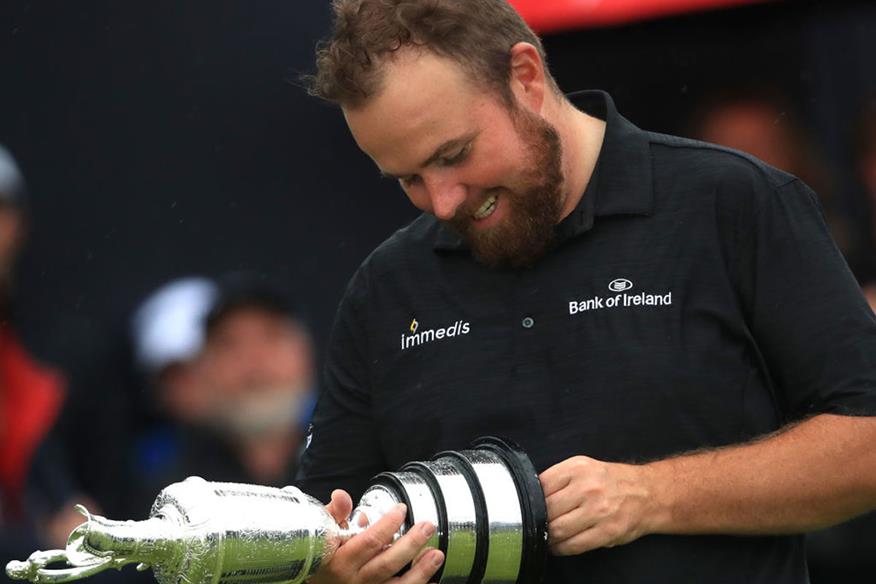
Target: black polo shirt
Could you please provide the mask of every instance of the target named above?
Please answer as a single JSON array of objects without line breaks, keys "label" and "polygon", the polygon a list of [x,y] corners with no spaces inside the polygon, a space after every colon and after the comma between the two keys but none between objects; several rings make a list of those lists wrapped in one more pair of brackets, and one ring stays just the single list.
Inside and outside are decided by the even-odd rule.
[{"label": "black polo shirt", "polygon": [[[826,229],[816,196],[801,181],[742,153],[694,141],[642,131],[619,115],[607,93],[585,92],[572,98],[577,107],[608,122],[595,174],[577,208],[558,227],[558,245],[531,270],[494,271],[477,264],[456,235],[425,214],[395,234],[370,255],[352,279],[336,316],[323,393],[315,415],[312,441],[302,460],[301,488],[326,501],[332,488],[345,488],[358,498],[372,475],[444,450],[464,448],[475,437],[492,434],[510,437],[527,450],[539,472],[576,454],[608,461],[647,461],[696,449],[743,442],[813,413],[876,415],[876,321]],[[802,537],[651,536],[627,545],[549,561],[546,583],[799,583],[807,581]]]}]

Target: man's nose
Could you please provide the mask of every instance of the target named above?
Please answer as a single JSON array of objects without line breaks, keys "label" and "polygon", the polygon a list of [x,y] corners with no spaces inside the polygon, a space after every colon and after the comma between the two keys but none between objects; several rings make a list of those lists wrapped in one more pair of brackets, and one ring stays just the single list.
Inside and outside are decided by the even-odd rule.
[{"label": "man's nose", "polygon": [[461,184],[450,177],[431,177],[425,179],[427,191],[430,199],[433,215],[440,220],[448,220],[452,218],[461,204],[465,201],[467,192],[465,185]]}]

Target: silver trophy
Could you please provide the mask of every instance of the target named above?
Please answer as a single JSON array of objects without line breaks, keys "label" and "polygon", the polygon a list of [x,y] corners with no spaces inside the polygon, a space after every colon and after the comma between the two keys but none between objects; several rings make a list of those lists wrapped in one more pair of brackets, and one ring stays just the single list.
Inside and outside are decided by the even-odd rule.
[{"label": "silver trophy", "polygon": [[33,553],[26,562],[11,561],[6,568],[9,577],[41,584],[55,584],[79,579],[136,562],[140,571],[151,567],[159,584],[297,584],[311,577],[342,543],[363,530],[401,502],[407,504],[407,518],[395,537],[401,537],[417,522],[428,520],[437,527],[427,546],[443,550],[446,559],[435,579],[442,584],[536,584],[542,581],[547,541],[547,517],[543,493],[534,468],[522,449],[507,441],[488,436],[475,441],[469,450],[439,452],[431,461],[408,463],[398,471],[376,475],[351,515],[348,527],[340,527],[319,501],[292,486],[280,489],[262,486],[212,482],[195,477],[168,486],[158,496],[146,521],[112,521],[79,508],[87,520],[71,532],[66,549]]}]

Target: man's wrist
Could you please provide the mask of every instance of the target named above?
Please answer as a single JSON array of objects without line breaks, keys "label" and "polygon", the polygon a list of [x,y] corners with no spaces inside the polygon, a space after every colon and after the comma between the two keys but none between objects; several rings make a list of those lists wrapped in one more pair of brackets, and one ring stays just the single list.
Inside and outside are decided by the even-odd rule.
[{"label": "man's wrist", "polygon": [[640,481],[647,493],[647,505],[643,515],[644,534],[672,533],[673,514],[675,489],[675,481],[679,479],[675,474],[671,461],[663,460],[639,466]]}]

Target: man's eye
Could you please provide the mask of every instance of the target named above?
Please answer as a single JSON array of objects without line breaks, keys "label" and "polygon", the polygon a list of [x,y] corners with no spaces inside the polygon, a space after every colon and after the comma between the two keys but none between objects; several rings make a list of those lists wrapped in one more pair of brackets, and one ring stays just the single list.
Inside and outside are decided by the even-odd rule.
[{"label": "man's eye", "polygon": [[421,181],[421,177],[418,175],[412,175],[399,178],[399,182],[404,186],[412,186],[417,184]]},{"label": "man's eye", "polygon": [[442,158],[441,161],[443,166],[450,166],[461,162],[469,155],[472,145],[468,144],[457,153],[449,157]]}]

